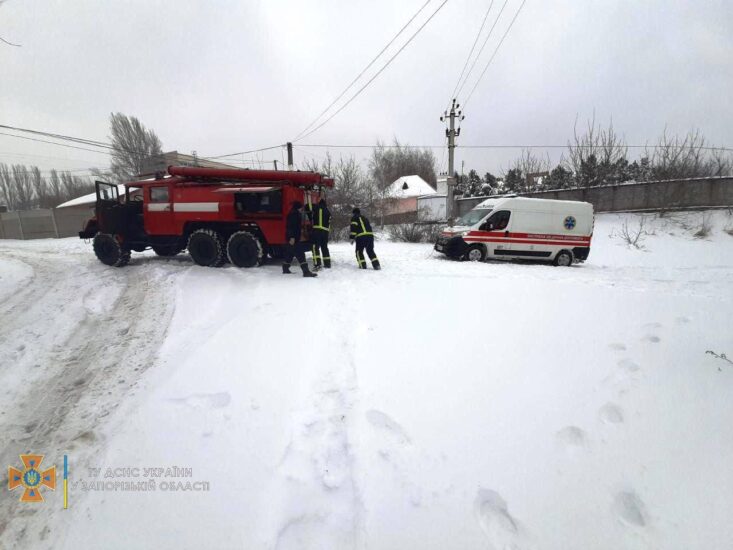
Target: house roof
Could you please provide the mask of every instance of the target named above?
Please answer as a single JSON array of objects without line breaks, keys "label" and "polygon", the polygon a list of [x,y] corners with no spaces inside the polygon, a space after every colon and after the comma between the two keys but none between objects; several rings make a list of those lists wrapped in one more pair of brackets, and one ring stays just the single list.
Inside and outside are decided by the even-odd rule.
[{"label": "house roof", "polygon": [[[96,192],[92,192],[92,193],[75,198],[65,202],[57,206],[56,208],[62,208],[78,206],[93,206],[96,202]],[[124,185],[119,183],[118,188],[118,194],[123,195],[125,191]]]},{"label": "house roof", "polygon": [[418,175],[411,175],[409,176],[403,176],[394,181],[388,189],[388,193],[390,197],[399,198],[415,197],[436,194],[436,190]]}]

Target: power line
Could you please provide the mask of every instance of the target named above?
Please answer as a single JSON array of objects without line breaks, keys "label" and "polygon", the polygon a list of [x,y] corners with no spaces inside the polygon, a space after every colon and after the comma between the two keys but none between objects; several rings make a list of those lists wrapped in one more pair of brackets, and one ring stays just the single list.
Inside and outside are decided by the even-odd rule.
[{"label": "power line", "polygon": [[491,0],[489,7],[487,10],[473,44],[471,49],[467,57],[461,72],[457,81],[450,99],[448,100],[455,98],[457,93],[458,87],[464,75],[466,69],[475,49],[477,43],[479,39],[484,27],[489,14],[494,4],[494,0]]},{"label": "power line", "polygon": [[444,0],[438,7],[398,51],[388,60],[386,64],[353,95],[350,99],[323,122],[307,133],[302,135],[299,139],[302,139],[314,133],[330,121],[352,102],[355,98],[359,96],[363,90],[369,86],[413,40],[443,7],[447,2],[449,0]]},{"label": "power line", "polygon": [[349,84],[312,122],[297,135],[293,141],[296,141],[315,124],[330,110],[332,106],[338,102],[346,93],[382,55],[425,8],[429,4],[431,0],[427,0],[422,6],[408,21],[387,44]]},{"label": "power line", "polygon": [[0,36],[0,41],[1,41],[8,45],[16,47],[22,47],[22,45],[13,43],[8,41],[5,39],[1,37]]},{"label": "power line", "polygon": [[86,145],[96,146],[102,148],[113,149],[112,145],[107,143],[89,139],[81,138],[37,130],[16,127],[0,124],[0,128],[8,130],[17,131],[48,137],[61,140],[74,142]]},{"label": "power line", "polygon": [[274,149],[281,148],[285,146],[284,144],[274,146],[266,147],[252,150],[240,152],[228,154],[216,156],[204,157],[198,157],[206,160],[212,160],[235,156],[248,154],[260,152]]},{"label": "power line", "polygon": [[514,24],[526,2],[526,0],[523,0],[520,6],[509,25],[492,55],[478,79],[475,84],[464,103],[464,111],[467,104],[490,65],[509,32]]},{"label": "power line", "polygon": [[[43,131],[17,127],[0,124],[0,128],[48,137],[54,139],[76,143],[106,149],[113,152],[119,149],[125,152],[130,153],[144,155],[149,155],[148,151],[139,151],[131,149],[127,149],[121,146],[115,146],[109,143],[89,139],[70,136]],[[24,139],[31,139],[15,135],[9,134],[1,134]],[[54,142],[44,142],[47,143],[61,145]],[[102,152],[100,151],[94,151],[85,149],[94,152]]]},{"label": "power line", "polygon": [[[486,144],[484,145],[456,145],[456,148],[471,149],[552,149],[579,148],[590,148],[599,147],[596,145],[573,145],[566,144],[562,145],[558,144],[545,145],[539,144]],[[383,145],[353,144],[338,145],[336,144],[305,144],[300,147],[325,148],[374,148],[378,147],[391,148],[409,147],[414,148],[432,149],[445,148],[445,145]],[[701,150],[722,151],[729,151],[733,152],[733,147],[704,146],[696,148]],[[624,148],[630,148],[650,149],[665,148],[665,145],[650,145],[623,145]]]},{"label": "power line", "polygon": [[[476,64],[480,58],[483,51],[486,45],[491,37],[496,26],[503,12],[507,5],[508,1],[509,0],[505,0],[488,34],[484,40],[481,47],[470,68],[454,97],[457,97],[462,91],[475,67]],[[465,104],[464,109],[465,111]]]},{"label": "power line", "polygon": [[86,151],[100,154],[104,154],[111,155],[111,151],[106,150],[104,151],[90,149],[71,145],[28,137],[11,134],[0,132],[0,136],[1,135],[37,142],[49,144],[64,147]]}]

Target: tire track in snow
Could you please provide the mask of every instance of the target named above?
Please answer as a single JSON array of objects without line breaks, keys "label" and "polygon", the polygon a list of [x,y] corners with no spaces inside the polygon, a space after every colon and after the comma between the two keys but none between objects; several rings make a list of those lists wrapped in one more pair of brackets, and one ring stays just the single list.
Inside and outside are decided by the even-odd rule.
[{"label": "tire track in snow", "polygon": [[[55,253],[14,250],[11,255],[34,268],[34,280],[9,299],[1,310],[3,317],[13,321],[0,327],[0,352],[18,341],[25,344],[15,354],[13,362],[0,371],[0,379],[8,389],[2,396],[3,410],[0,416],[0,432],[5,440],[0,455],[3,464],[15,464],[22,452],[38,452],[46,455],[49,466],[59,461],[61,455],[69,453],[73,471],[83,471],[84,464],[97,453],[103,442],[100,428],[138,382],[141,375],[152,363],[165,334],[173,309],[172,294],[164,287],[165,271],[150,265],[137,265],[118,271],[94,264],[93,257],[77,255],[72,259],[63,251]],[[0,501],[0,547],[51,547],[60,536],[44,526],[46,520],[59,512],[58,506],[30,507],[18,502],[17,492]],[[48,492],[46,497],[57,502],[60,495]]]},{"label": "tire track in snow", "polygon": [[[290,439],[279,467],[276,491],[280,498],[282,506],[270,537],[269,546],[279,549],[328,548],[338,549],[362,547],[363,502],[356,482],[354,445],[358,402],[358,385],[355,348],[359,327],[354,325],[357,309],[354,303],[356,296],[350,296],[337,311],[320,311],[322,321],[336,314],[335,326],[343,327],[343,331],[326,334],[317,347],[315,365],[309,377],[300,408],[293,415]],[[333,280],[328,283],[339,287],[333,291],[348,295],[357,291],[353,286]],[[328,325],[312,318],[312,326],[328,326],[335,321],[331,318]]]}]

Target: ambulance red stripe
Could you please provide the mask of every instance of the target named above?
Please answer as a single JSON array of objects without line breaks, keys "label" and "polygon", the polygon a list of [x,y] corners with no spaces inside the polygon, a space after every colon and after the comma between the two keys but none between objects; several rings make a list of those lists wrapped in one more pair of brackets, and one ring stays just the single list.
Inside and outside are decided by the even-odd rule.
[{"label": "ambulance red stripe", "polygon": [[464,241],[468,243],[475,242],[492,242],[510,244],[535,244],[560,246],[575,245],[581,245],[590,246],[590,240],[585,241],[575,240],[556,241],[540,240],[518,239],[487,237],[469,237],[464,237]]}]

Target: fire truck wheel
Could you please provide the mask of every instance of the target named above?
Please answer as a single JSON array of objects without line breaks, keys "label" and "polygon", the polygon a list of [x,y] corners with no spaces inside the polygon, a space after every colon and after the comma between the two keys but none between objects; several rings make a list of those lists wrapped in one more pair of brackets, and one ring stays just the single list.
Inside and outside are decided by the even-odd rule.
[{"label": "fire truck wheel", "polygon": [[123,249],[119,242],[113,235],[104,233],[97,233],[93,242],[93,249],[98,259],[104,264],[115,267],[121,267],[127,265],[130,259],[130,251]]},{"label": "fire truck wheel", "polygon": [[224,252],[224,248],[221,237],[217,232],[211,229],[199,229],[192,232],[189,238],[187,247],[191,256],[196,264],[209,267],[219,267],[225,262]]},{"label": "fire truck wheel", "polygon": [[559,266],[571,266],[573,262],[573,256],[571,252],[567,250],[561,250],[556,256],[554,261],[554,265]]},{"label": "fire truck wheel", "polygon": [[227,242],[227,254],[230,262],[238,267],[253,267],[261,263],[263,256],[263,252],[261,244],[257,238],[249,232],[243,231],[233,233]]},{"label": "fire truck wheel", "polygon": [[465,256],[467,260],[476,262],[480,261],[484,261],[486,257],[486,252],[483,246],[479,244],[472,244],[469,248]]},{"label": "fire truck wheel", "polygon": [[177,245],[161,245],[157,246],[151,246],[156,255],[164,257],[170,257],[175,256],[181,252],[182,248]]}]

